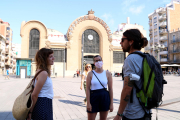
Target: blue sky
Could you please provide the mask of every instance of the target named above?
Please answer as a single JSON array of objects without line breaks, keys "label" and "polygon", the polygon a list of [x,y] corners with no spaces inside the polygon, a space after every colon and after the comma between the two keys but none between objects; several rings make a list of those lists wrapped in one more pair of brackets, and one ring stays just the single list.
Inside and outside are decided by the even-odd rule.
[{"label": "blue sky", "polygon": [[21,21],[37,20],[43,22],[47,28],[54,29],[66,34],[70,24],[77,18],[87,14],[89,10],[93,9],[95,12],[95,16],[96,16],[102,19],[107,23],[113,33],[118,28],[118,24],[127,22],[125,18],[130,17],[130,23],[132,24],[136,23],[142,25],[147,32],[147,37],[149,40],[149,31],[148,18],[148,14],[152,13],[157,7],[162,7],[172,0],[0,0],[0,17],[4,22],[9,22],[12,30],[13,30],[13,43],[21,43],[20,31]]}]

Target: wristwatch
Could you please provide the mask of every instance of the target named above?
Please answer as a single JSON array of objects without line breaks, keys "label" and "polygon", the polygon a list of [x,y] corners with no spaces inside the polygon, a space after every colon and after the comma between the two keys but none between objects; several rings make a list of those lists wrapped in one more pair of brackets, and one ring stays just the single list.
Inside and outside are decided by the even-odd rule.
[{"label": "wristwatch", "polygon": [[123,116],[123,114],[119,114],[117,111],[117,115],[121,117]]}]

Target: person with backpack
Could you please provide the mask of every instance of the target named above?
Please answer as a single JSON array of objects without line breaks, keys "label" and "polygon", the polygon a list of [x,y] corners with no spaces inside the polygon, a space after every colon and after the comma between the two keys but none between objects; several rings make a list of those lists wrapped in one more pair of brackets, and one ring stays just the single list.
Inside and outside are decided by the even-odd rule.
[{"label": "person with backpack", "polygon": [[[141,76],[143,68],[141,67],[143,67],[142,62],[143,64],[143,57],[137,54],[132,54],[130,53],[137,52],[142,53],[140,50],[148,44],[148,42],[146,38],[144,38],[140,31],[137,29],[129,29],[131,30],[126,30],[123,34],[123,36],[120,43],[124,52],[128,52],[129,54],[127,58],[125,59],[123,67],[123,73],[124,81],[123,88],[121,94],[120,103],[119,108],[117,114],[114,119],[115,120],[145,120],[144,115],[145,117],[145,112],[140,104],[138,99],[136,96],[136,88],[134,87],[135,83],[140,89],[142,85],[142,79],[131,79],[132,75],[139,76]],[[133,100],[133,102],[130,101]]]},{"label": "person with backpack", "polygon": [[31,95],[31,96],[33,103],[31,108],[28,114],[28,116],[27,120],[32,120],[30,119],[37,120],[53,120],[53,116],[52,101],[54,94],[53,89],[53,85],[52,81],[50,77],[51,73],[50,71],[51,67],[54,63],[54,61],[53,50],[45,48],[42,48],[37,52],[35,57],[36,67],[36,74],[38,74],[36,78],[35,77],[34,89]]},{"label": "person with backpack", "polygon": [[[97,55],[93,57],[94,64],[96,67],[96,69],[88,73],[88,75],[86,81],[86,90],[87,104],[87,108],[88,120],[95,120],[98,111],[100,114],[100,120],[105,120],[107,119],[108,111],[112,112],[113,110],[113,92],[112,81],[112,77],[111,73],[105,70],[103,70],[103,64],[102,57],[98,55]],[[107,91],[107,87],[108,85],[108,89]]]}]

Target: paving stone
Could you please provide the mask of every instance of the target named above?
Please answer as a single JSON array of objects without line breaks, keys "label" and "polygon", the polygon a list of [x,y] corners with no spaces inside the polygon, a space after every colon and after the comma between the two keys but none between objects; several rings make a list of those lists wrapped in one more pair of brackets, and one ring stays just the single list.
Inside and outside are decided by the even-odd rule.
[{"label": "paving stone", "polygon": [[[57,77],[59,78],[52,78],[53,82],[53,86],[55,98],[53,100],[53,112],[54,120],[87,120],[87,116],[86,107],[83,102],[84,98],[85,98],[85,94],[84,90],[80,90],[80,82],[81,82],[80,78],[73,78],[69,77],[65,78]],[[171,75],[163,77],[167,80],[168,84],[164,86],[164,91],[163,104],[158,109],[158,119],[161,120],[180,120],[180,77]],[[14,101],[18,95],[20,95],[27,85],[31,79],[20,79],[10,78],[10,80],[4,80],[3,76],[0,75],[0,104],[1,102],[0,109],[0,120],[14,120],[12,113],[12,109]],[[118,108],[120,103],[120,97],[123,84],[123,82],[120,77],[113,77],[113,82],[114,98],[113,103],[114,101],[114,110],[113,112],[108,114],[108,120],[111,120],[117,113]],[[156,110],[154,109],[153,108],[152,113],[153,111],[152,120],[156,120]],[[97,120],[99,119],[99,115],[98,113],[96,118]]]}]

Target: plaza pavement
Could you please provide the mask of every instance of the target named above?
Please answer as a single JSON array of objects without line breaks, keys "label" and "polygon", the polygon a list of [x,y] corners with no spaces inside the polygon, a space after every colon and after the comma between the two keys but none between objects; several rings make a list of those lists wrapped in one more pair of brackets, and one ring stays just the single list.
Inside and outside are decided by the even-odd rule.
[{"label": "plaza pavement", "polygon": [[[70,77],[64,78],[59,77],[57,78],[52,78],[53,82],[54,93],[53,106],[53,112],[54,120],[87,120],[86,106],[83,104],[83,100],[85,96],[85,94],[84,90],[80,90],[80,78],[74,78]],[[165,80],[166,79],[168,83],[164,88],[164,93],[163,102],[162,106],[158,108],[158,119],[161,120],[180,120],[180,77],[172,75],[170,76],[165,76]],[[30,80],[31,79],[22,79],[11,77],[10,80],[4,79],[4,76],[0,75],[0,120],[14,120],[12,113],[12,109],[13,103],[16,98],[25,88]],[[119,104],[119,100],[122,88],[123,83],[121,79],[121,77],[113,77],[114,100],[114,111],[108,114],[108,120],[111,120],[116,115],[118,108]],[[156,110],[151,110],[153,111],[153,115],[152,120],[155,120],[156,116]],[[97,119],[99,119],[99,115],[98,114]]]}]

